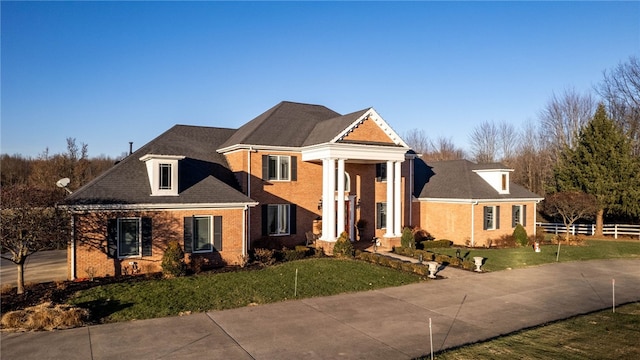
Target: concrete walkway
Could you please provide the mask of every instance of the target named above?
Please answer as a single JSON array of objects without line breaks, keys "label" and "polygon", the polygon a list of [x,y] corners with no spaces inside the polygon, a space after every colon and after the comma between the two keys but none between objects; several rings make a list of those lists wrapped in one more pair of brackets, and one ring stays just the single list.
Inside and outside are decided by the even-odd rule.
[{"label": "concrete walkway", "polygon": [[483,340],[552,321],[612,307],[612,279],[615,279],[616,304],[640,301],[640,260],[631,260],[600,260],[551,264],[524,269],[467,275],[405,286],[358,293],[291,301],[259,306],[173,317],[94,326],[60,331],[25,333],[2,333],[1,338],[1,357],[8,359],[298,359],[409,359],[430,353],[429,320],[432,322],[434,351]]}]

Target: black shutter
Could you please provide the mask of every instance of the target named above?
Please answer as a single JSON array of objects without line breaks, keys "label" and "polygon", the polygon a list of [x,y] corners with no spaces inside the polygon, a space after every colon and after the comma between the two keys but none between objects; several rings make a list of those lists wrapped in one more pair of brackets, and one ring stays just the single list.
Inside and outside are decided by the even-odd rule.
[{"label": "black shutter", "polygon": [[382,203],[376,203],[376,229],[381,229],[382,227]]},{"label": "black shutter", "polygon": [[495,209],[496,214],[495,219],[495,228],[496,230],[500,228],[500,206],[496,206]]},{"label": "black shutter", "polygon": [[184,217],[184,247],[185,253],[192,253],[193,251],[193,229],[194,217],[192,216],[190,217]]},{"label": "black shutter", "polygon": [[269,180],[269,156],[267,155],[262,155],[262,180]]},{"label": "black shutter", "polygon": [[213,243],[215,250],[219,251],[223,251],[222,244],[222,216],[214,216],[213,219]]},{"label": "black shutter", "polygon": [[290,204],[289,207],[289,212],[290,210],[289,216],[290,224],[289,233],[293,235],[294,234],[296,234],[297,228],[297,215],[296,217],[297,206],[294,204]]},{"label": "black shutter", "polygon": [[487,227],[488,223],[487,225],[488,210],[489,211],[487,206],[484,206],[483,209],[483,230],[487,230],[488,229]]},{"label": "black shutter", "polygon": [[522,208],[522,226],[525,227],[526,227],[526,205],[523,205]]},{"label": "black shutter", "polygon": [[142,256],[152,256],[152,219],[147,217],[141,218],[142,226]]},{"label": "black shutter", "polygon": [[297,181],[297,156],[291,156],[291,181]]},{"label": "black shutter", "polygon": [[107,253],[109,257],[113,258],[117,258],[117,219],[107,219]]},{"label": "black shutter", "polygon": [[516,214],[517,211],[519,207],[518,205],[512,205],[512,227],[516,228],[518,221]]},{"label": "black shutter", "polygon": [[381,165],[383,164],[377,163],[376,164],[376,180],[377,182],[381,182],[382,180],[382,174]]},{"label": "black shutter", "polygon": [[263,203],[261,211],[262,215],[262,236],[267,236],[268,234],[268,222],[267,224],[268,218],[268,205],[264,204]]}]

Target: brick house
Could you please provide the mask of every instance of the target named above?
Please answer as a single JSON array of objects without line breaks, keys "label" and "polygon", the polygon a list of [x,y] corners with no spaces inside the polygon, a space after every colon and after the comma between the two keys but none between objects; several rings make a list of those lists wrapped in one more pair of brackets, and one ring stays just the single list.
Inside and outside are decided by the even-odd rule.
[{"label": "brick house", "polygon": [[[215,264],[241,264],[255,245],[304,244],[312,231],[320,236],[314,243],[330,253],[341,232],[346,232],[352,240],[379,238],[386,249],[398,244],[404,225],[420,226],[443,238],[461,241],[450,232],[457,230],[457,226],[445,228],[437,216],[439,206],[449,207],[449,202],[436,202],[429,191],[440,178],[439,174],[426,178],[428,169],[375,110],[370,108],[343,115],[323,106],[286,102],[282,102],[237,129],[176,125],[140,148],[93,181],[71,194],[64,202],[73,218],[73,233],[68,250],[69,278],[159,271],[162,255],[169,241],[176,241],[186,250],[188,262],[197,257]],[[527,227],[533,226],[534,209],[528,208]],[[368,224],[361,232],[356,229],[359,219]],[[476,232],[474,236],[479,240],[483,234]]]},{"label": "brick house", "polygon": [[459,245],[465,245],[478,247],[491,245],[491,241],[512,233],[517,224],[521,224],[529,235],[535,235],[535,223],[537,211],[536,206],[543,198],[510,181],[509,177],[512,170],[499,163],[485,164],[475,164],[466,160],[457,160],[425,163],[417,159],[414,164],[415,178],[414,192],[415,198],[413,213],[420,219],[418,224],[439,239],[448,239]]}]

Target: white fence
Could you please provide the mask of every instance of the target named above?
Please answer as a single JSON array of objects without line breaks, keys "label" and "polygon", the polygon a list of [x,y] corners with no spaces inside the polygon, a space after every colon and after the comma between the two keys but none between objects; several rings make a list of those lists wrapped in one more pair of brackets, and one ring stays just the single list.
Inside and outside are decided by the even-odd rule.
[{"label": "white fence", "polygon": [[[640,241],[640,225],[616,224],[603,224],[603,235],[613,235],[616,240],[619,235],[637,236]],[[573,224],[569,230],[572,235],[580,234],[587,235],[594,235],[595,231],[595,224]],[[544,228],[545,232],[557,234],[562,233],[566,233],[567,229],[565,225],[561,223],[536,223],[537,226]]]}]

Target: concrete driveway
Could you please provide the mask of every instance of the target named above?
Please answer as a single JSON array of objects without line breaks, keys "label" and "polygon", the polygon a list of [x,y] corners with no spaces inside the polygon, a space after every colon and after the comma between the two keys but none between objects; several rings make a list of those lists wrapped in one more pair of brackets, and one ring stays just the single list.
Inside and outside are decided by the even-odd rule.
[{"label": "concrete driveway", "polygon": [[[28,257],[27,261],[24,267],[25,284],[47,282],[67,279],[67,254],[66,250],[51,250],[36,253]],[[15,286],[17,279],[17,266],[10,260],[0,259],[0,283],[4,286],[9,284]]]}]

